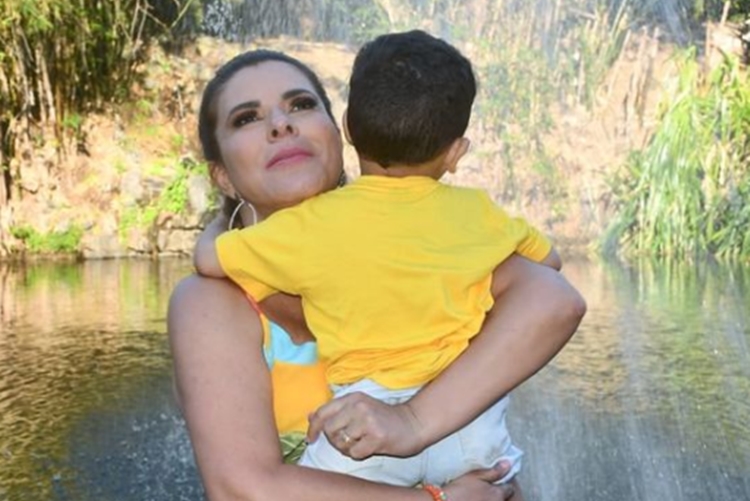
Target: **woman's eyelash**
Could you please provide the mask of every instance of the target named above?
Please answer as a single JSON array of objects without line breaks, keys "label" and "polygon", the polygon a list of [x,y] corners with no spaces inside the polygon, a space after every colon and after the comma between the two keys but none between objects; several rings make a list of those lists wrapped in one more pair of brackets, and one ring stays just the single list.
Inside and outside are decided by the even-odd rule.
[{"label": "woman's eyelash", "polygon": [[[315,97],[309,96],[301,96],[293,99],[289,106],[289,110],[293,112],[295,111],[310,110],[318,107],[318,101]],[[252,123],[262,119],[259,114],[258,110],[247,110],[236,115],[232,120],[232,125],[235,127],[241,127],[249,123]]]},{"label": "woman's eyelash", "polygon": [[232,121],[233,126],[240,127],[248,123],[254,122],[258,120],[258,112],[254,110],[243,112],[234,117]]},{"label": "woman's eyelash", "polygon": [[291,103],[290,109],[293,111],[315,109],[318,105],[318,100],[311,96],[303,96],[294,99]]}]

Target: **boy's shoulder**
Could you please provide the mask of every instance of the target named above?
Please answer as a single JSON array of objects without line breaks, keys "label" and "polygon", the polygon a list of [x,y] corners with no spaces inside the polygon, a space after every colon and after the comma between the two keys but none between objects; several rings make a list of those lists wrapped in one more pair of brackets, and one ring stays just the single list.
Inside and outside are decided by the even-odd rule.
[{"label": "boy's shoulder", "polygon": [[495,205],[495,203],[485,189],[477,187],[458,185],[445,183],[441,183],[441,189],[446,192],[454,194],[455,196],[471,200],[475,200],[483,204],[488,203]]},{"label": "boy's shoulder", "polygon": [[[370,196],[378,191],[362,189],[362,183],[355,181],[346,185],[310,198],[293,207],[280,211],[280,213],[297,214],[315,214],[320,215],[322,211],[330,209],[341,210],[341,205],[349,206],[353,202]],[[476,187],[449,184],[435,180],[434,186],[426,192],[439,193],[442,203],[451,203],[460,206],[472,205],[477,208],[488,208],[499,209],[499,207],[486,190]],[[423,190],[416,193],[424,195]],[[385,199],[392,198],[386,194]]]}]

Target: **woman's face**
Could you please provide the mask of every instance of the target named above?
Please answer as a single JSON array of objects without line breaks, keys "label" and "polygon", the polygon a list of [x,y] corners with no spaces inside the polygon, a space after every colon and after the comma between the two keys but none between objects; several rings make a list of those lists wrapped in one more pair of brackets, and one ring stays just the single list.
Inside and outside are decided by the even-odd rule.
[{"label": "woman's face", "polygon": [[339,132],[308,79],[294,66],[278,61],[267,61],[238,71],[226,84],[218,96],[216,103],[217,121],[216,136],[221,152],[223,167],[217,168],[217,180],[226,194],[232,187],[256,208],[261,216],[266,216],[278,209],[295,205],[306,199],[336,187],[342,168],[342,144]]}]

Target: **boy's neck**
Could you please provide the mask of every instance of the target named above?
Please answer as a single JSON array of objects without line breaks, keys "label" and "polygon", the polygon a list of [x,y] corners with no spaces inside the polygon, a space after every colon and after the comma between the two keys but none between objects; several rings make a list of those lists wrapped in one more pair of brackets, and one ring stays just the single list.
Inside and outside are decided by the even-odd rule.
[{"label": "boy's neck", "polygon": [[444,175],[446,171],[443,160],[442,155],[437,158],[425,163],[411,165],[407,164],[393,164],[386,168],[375,162],[359,157],[360,169],[362,175],[371,175],[400,178],[414,176],[430,177],[438,181]]}]

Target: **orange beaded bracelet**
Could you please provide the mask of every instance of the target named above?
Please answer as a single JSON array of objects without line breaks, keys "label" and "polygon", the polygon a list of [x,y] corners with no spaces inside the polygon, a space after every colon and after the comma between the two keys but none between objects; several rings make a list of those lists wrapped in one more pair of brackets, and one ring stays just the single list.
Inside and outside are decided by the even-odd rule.
[{"label": "orange beaded bracelet", "polygon": [[429,484],[425,484],[422,488],[429,493],[432,497],[434,501],[448,501],[447,496],[443,490],[443,489],[438,486]]}]

